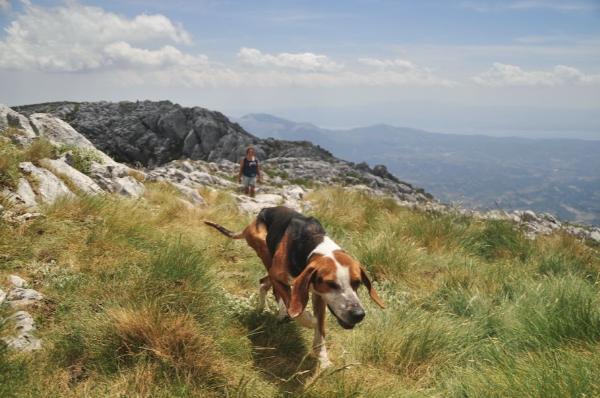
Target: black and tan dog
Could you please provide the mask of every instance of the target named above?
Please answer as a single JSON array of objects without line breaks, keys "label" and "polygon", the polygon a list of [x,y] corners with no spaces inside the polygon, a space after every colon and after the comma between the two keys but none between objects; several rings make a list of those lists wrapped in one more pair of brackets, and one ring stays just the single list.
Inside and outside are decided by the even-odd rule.
[{"label": "black and tan dog", "polygon": [[[287,315],[298,320],[305,327],[314,328],[315,332],[313,348],[320,361],[322,367],[328,367],[330,363],[324,342],[326,306],[343,328],[351,329],[364,318],[365,312],[356,291],[362,283],[366,286],[372,299],[383,309],[383,304],[360,263],[350,256],[328,237],[320,222],[312,217],[307,217],[289,208],[281,206],[262,209],[256,219],[241,232],[235,233],[216,223],[209,221],[204,222],[232,239],[245,239],[249,246],[253,248],[264,264],[269,275],[261,279],[259,309],[263,309],[266,296],[271,286],[280,306],[280,317]],[[314,317],[305,309],[309,298],[309,291],[312,291]]]}]

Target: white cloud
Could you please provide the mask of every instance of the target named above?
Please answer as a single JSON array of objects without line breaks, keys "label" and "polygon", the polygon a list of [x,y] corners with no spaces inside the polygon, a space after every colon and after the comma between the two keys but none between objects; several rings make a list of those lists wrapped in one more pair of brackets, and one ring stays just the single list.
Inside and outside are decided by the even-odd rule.
[{"label": "white cloud", "polygon": [[430,69],[418,66],[406,60],[381,60],[366,58],[348,67],[326,55],[309,52],[285,52],[269,54],[254,48],[241,48],[237,54],[238,61],[228,66],[212,62],[204,55],[192,54],[174,46],[191,43],[191,37],[183,28],[162,15],[140,15],[129,18],[106,11],[101,8],[82,5],[75,1],[69,1],[58,7],[45,7],[32,5],[24,0],[24,8],[6,28],[6,35],[0,42],[0,68],[29,71],[74,73],[85,72],[89,74],[103,72],[103,78],[113,77],[115,81],[125,84],[197,87],[211,86],[220,87],[341,87],[345,86],[452,85],[449,81],[436,77]]},{"label": "white cloud", "polygon": [[437,76],[434,72],[432,68],[419,66],[410,61],[403,59],[388,59],[366,58],[359,58],[358,62],[363,65],[377,69],[374,71],[368,71],[365,77],[369,82],[383,82],[377,84],[387,84],[385,82],[392,84],[436,85],[445,86],[452,86],[457,84],[456,82]]},{"label": "white cloud", "polygon": [[380,68],[388,69],[390,68],[408,70],[416,70],[417,68],[412,62],[402,59],[386,59],[364,58],[360,58],[358,61],[363,64],[369,66]]},{"label": "white cloud", "polygon": [[[111,53],[127,51],[122,44],[129,45],[131,54],[132,44],[145,45],[156,45],[170,42],[186,44],[191,43],[191,36],[180,26],[175,24],[163,15],[150,15],[142,14],[130,19],[104,10],[97,7],[84,6],[76,2],[71,1],[57,7],[47,8],[36,6],[24,1],[24,11],[16,16],[6,29],[6,36],[0,43],[0,67],[20,69],[33,69],[47,71],[80,71],[100,68],[112,64]],[[151,53],[155,57],[165,57],[168,52],[173,53],[174,48],[167,49],[163,48]]]},{"label": "white cloud", "polygon": [[324,55],[320,55],[308,52],[302,53],[280,53],[276,55],[263,53],[257,49],[243,47],[238,53],[238,58],[243,64],[260,67],[283,68],[311,72],[331,72],[341,69],[343,65],[336,63],[328,57]]},{"label": "white cloud", "polygon": [[10,11],[11,9],[11,4],[10,0],[0,0],[0,13],[6,13]]},{"label": "white cloud", "polygon": [[573,67],[562,65],[558,65],[548,71],[527,71],[518,66],[499,63],[494,63],[490,69],[472,78],[477,84],[496,87],[509,86],[557,86],[573,84],[580,85],[600,84],[600,75],[587,75]]},{"label": "white cloud", "polygon": [[106,46],[103,51],[107,58],[112,63],[119,65],[138,67],[166,68],[179,66],[182,67],[208,67],[208,58],[203,55],[195,56],[183,53],[175,47],[168,45],[156,50],[151,50],[133,47],[127,42],[119,41],[121,42],[112,43]]},{"label": "white cloud", "polygon": [[525,9],[546,8],[561,11],[590,11],[598,9],[599,5],[591,1],[556,0],[520,0],[518,1],[514,1],[508,4],[508,8],[515,9]]},{"label": "white cloud", "polygon": [[594,0],[532,0],[516,0],[512,1],[500,0],[472,0],[461,2],[462,7],[472,9],[481,12],[489,12],[507,10],[517,10],[546,9],[564,12],[586,12],[600,9],[600,5]]}]

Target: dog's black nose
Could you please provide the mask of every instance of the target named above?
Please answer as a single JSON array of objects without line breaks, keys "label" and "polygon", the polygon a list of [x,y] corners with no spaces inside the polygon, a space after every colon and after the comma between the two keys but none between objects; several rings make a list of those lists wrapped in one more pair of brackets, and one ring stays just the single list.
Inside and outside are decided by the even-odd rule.
[{"label": "dog's black nose", "polygon": [[353,323],[357,323],[363,320],[365,316],[365,313],[363,309],[361,308],[355,308],[350,311],[350,317]]}]

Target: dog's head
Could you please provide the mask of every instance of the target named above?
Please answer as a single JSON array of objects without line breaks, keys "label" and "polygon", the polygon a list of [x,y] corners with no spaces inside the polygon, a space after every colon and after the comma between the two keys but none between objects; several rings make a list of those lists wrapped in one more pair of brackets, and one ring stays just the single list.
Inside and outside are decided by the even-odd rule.
[{"label": "dog's head", "polygon": [[304,311],[308,301],[308,294],[311,287],[314,292],[322,297],[330,310],[336,318],[341,326],[347,329],[351,329],[364,318],[365,312],[356,291],[362,283],[366,286],[373,301],[384,309],[384,305],[373,287],[369,278],[360,263],[341,250],[335,250],[330,257],[319,254],[312,255],[306,269],[294,280],[289,313],[293,319]]}]

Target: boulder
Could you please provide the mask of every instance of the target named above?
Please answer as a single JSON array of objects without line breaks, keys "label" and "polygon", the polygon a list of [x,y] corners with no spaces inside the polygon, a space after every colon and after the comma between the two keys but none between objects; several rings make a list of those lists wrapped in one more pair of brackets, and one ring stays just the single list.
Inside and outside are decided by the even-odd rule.
[{"label": "boulder", "polygon": [[24,178],[20,178],[18,182],[17,189],[15,193],[18,200],[24,204],[27,208],[33,208],[37,207],[37,203],[35,194],[28,180]]},{"label": "boulder", "polygon": [[61,197],[73,197],[74,195],[65,184],[55,175],[46,169],[37,167],[30,162],[22,162],[19,166],[23,172],[31,176],[32,179],[36,181],[36,185],[38,196],[43,203],[51,203]]},{"label": "boulder", "polygon": [[239,206],[242,211],[253,214],[258,214],[259,211],[266,207],[270,207],[277,206],[284,204],[284,199],[281,195],[273,194],[257,194],[254,198],[244,195],[240,195],[236,196],[239,203]]},{"label": "boulder", "polygon": [[145,188],[143,184],[139,182],[131,176],[126,176],[113,179],[114,192],[118,193],[118,194],[130,197],[135,198],[142,196],[145,192]]},{"label": "boulder", "polygon": [[18,334],[31,332],[36,329],[34,320],[31,315],[27,312],[22,310],[16,312],[7,318],[6,317],[6,321],[14,323],[14,329]]},{"label": "boulder", "polygon": [[43,299],[43,295],[37,291],[33,289],[19,288],[14,288],[8,293],[7,298],[8,304],[15,308],[19,308],[27,306],[38,302]]},{"label": "boulder", "polygon": [[8,107],[0,103],[0,132],[10,127],[20,129],[23,133],[25,138],[30,139],[36,137],[36,134],[28,118],[22,115]]},{"label": "boulder", "polygon": [[185,197],[190,202],[195,205],[201,205],[206,204],[204,200],[197,190],[190,187],[186,185],[175,183],[171,184],[180,191]]},{"label": "boulder", "polygon": [[27,283],[24,279],[16,275],[9,275],[8,278],[9,283],[13,286],[19,288],[23,288],[27,287],[28,284]]},{"label": "boulder", "polygon": [[88,194],[98,194],[103,192],[102,188],[87,175],[72,167],[68,164],[64,158],[58,159],[43,159],[43,165],[56,174],[61,174],[67,178],[81,191]]},{"label": "boulder", "polygon": [[5,294],[4,290],[0,289],[0,307],[3,304],[6,298],[6,292]]}]

